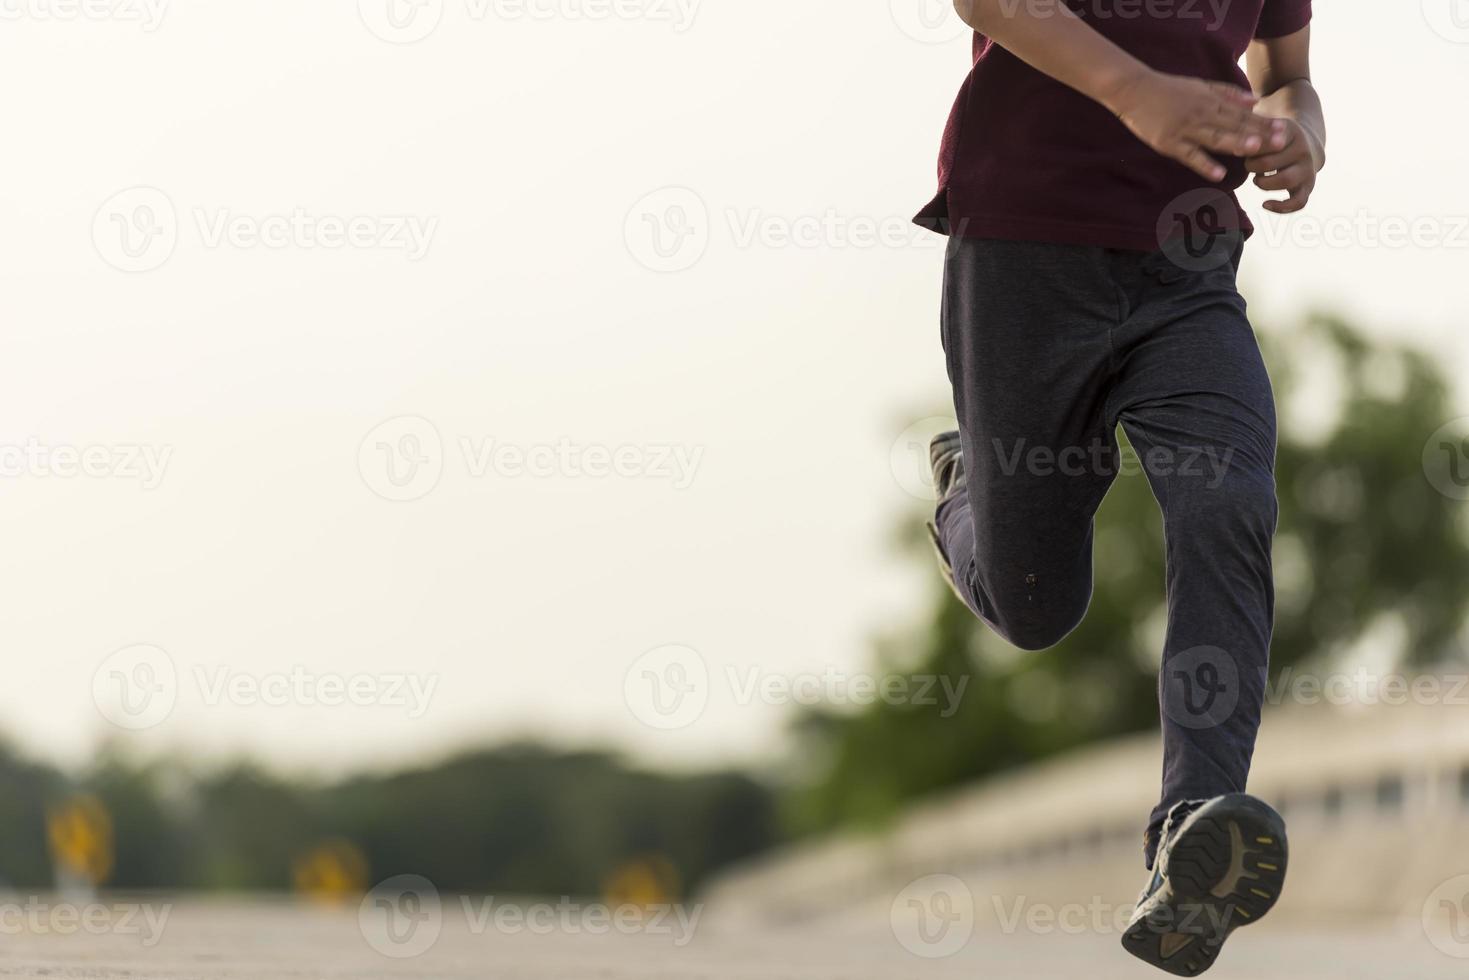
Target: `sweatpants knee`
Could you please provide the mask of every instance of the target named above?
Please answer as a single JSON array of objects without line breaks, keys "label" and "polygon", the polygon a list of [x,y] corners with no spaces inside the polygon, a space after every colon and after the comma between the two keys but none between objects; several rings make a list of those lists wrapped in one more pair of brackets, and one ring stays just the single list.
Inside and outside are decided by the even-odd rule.
[{"label": "sweatpants knee", "polygon": [[1078,625],[1074,623],[1059,627],[1048,624],[1033,626],[1029,625],[998,630],[1001,636],[1012,645],[1027,652],[1038,652],[1057,645]]},{"label": "sweatpants knee", "polygon": [[1057,645],[1080,625],[1086,610],[1086,603],[1082,603],[1080,609],[1070,608],[1058,613],[1040,614],[1027,609],[1007,615],[1002,614],[993,626],[998,634],[1013,646],[1029,652],[1041,651]]},{"label": "sweatpants knee", "polygon": [[998,635],[1012,645],[1026,651],[1040,651],[1057,645],[1082,622],[1090,603],[1093,588],[1089,552],[1084,561],[1054,565],[1030,564],[976,567],[969,584],[976,599],[975,610]]}]

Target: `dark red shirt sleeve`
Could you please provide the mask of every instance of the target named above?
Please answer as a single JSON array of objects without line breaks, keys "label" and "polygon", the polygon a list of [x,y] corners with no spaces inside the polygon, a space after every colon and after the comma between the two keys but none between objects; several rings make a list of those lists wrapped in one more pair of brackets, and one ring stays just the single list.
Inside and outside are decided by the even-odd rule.
[{"label": "dark red shirt sleeve", "polygon": [[1309,24],[1312,16],[1311,0],[1266,0],[1255,31],[1255,37],[1259,39],[1268,39],[1288,36],[1301,30]]}]

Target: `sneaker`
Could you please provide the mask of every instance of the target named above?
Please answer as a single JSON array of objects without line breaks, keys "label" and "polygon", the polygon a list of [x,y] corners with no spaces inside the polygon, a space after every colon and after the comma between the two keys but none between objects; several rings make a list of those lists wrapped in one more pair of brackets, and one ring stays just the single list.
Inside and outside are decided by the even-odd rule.
[{"label": "sneaker", "polygon": [[1170,974],[1194,977],[1212,967],[1224,942],[1235,928],[1257,921],[1273,907],[1281,891],[1287,866],[1288,850],[1284,822],[1279,814],[1265,803],[1247,794],[1230,794],[1207,800],[1176,803],[1165,820],[1150,880],[1140,896],[1136,909],[1121,940],[1125,950]]},{"label": "sneaker", "polygon": [[[939,434],[932,439],[930,446],[930,460],[933,477],[933,483],[940,505],[965,491],[966,485],[961,439],[959,431],[950,431]],[[955,595],[962,603],[966,602],[957,584],[952,566],[943,550],[935,521],[927,521],[926,526],[943,578]]]},{"label": "sneaker", "polygon": [[930,461],[938,502],[942,503],[965,490],[966,486],[961,437],[959,431],[948,431],[936,435],[930,442]]}]

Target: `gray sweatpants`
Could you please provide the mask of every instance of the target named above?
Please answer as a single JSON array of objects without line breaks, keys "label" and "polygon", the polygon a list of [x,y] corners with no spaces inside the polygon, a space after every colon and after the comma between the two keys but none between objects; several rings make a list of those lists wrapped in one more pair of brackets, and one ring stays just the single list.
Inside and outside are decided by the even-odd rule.
[{"label": "gray sweatpants", "polygon": [[1080,623],[1091,597],[1093,518],[1121,463],[1114,429],[1121,423],[1162,510],[1166,539],[1167,626],[1159,693],[1165,747],[1161,798],[1150,819],[1144,852],[1149,864],[1163,818],[1172,803],[1244,790],[1260,718],[1273,614],[1271,547],[1277,513],[1273,472],[1277,424],[1271,387],[1235,281],[1237,258],[1206,271],[1181,269],[1163,254],[1021,242],[954,238],[946,261],[942,331],[968,477],[968,493],[941,503],[937,519],[943,548],[971,609],[1010,643],[1032,651],[1056,644]]}]

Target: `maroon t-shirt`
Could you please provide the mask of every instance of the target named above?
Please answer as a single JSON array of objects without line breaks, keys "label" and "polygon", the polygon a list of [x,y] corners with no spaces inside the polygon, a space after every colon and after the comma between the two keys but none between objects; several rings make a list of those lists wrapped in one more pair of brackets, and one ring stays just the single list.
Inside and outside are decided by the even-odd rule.
[{"label": "maroon t-shirt", "polygon": [[[1247,177],[1242,159],[1216,156],[1228,169],[1225,179],[1212,185],[1186,167],[1151,150],[1105,107],[1033,68],[982,35],[974,35],[974,67],[962,87],[944,133],[939,164],[939,193],[914,220],[925,227],[961,236],[1077,244],[1152,251],[1160,246],[1159,218],[1182,202],[1190,209],[1211,193],[1223,206],[1222,221],[1248,234],[1252,227],[1232,193]],[[1066,4],[1095,29],[1157,71],[1249,85],[1239,63],[1251,39],[1287,36],[1306,27],[1311,17],[1311,0],[1065,0]],[[1009,0],[1014,3],[1049,4],[1059,0]]]}]

